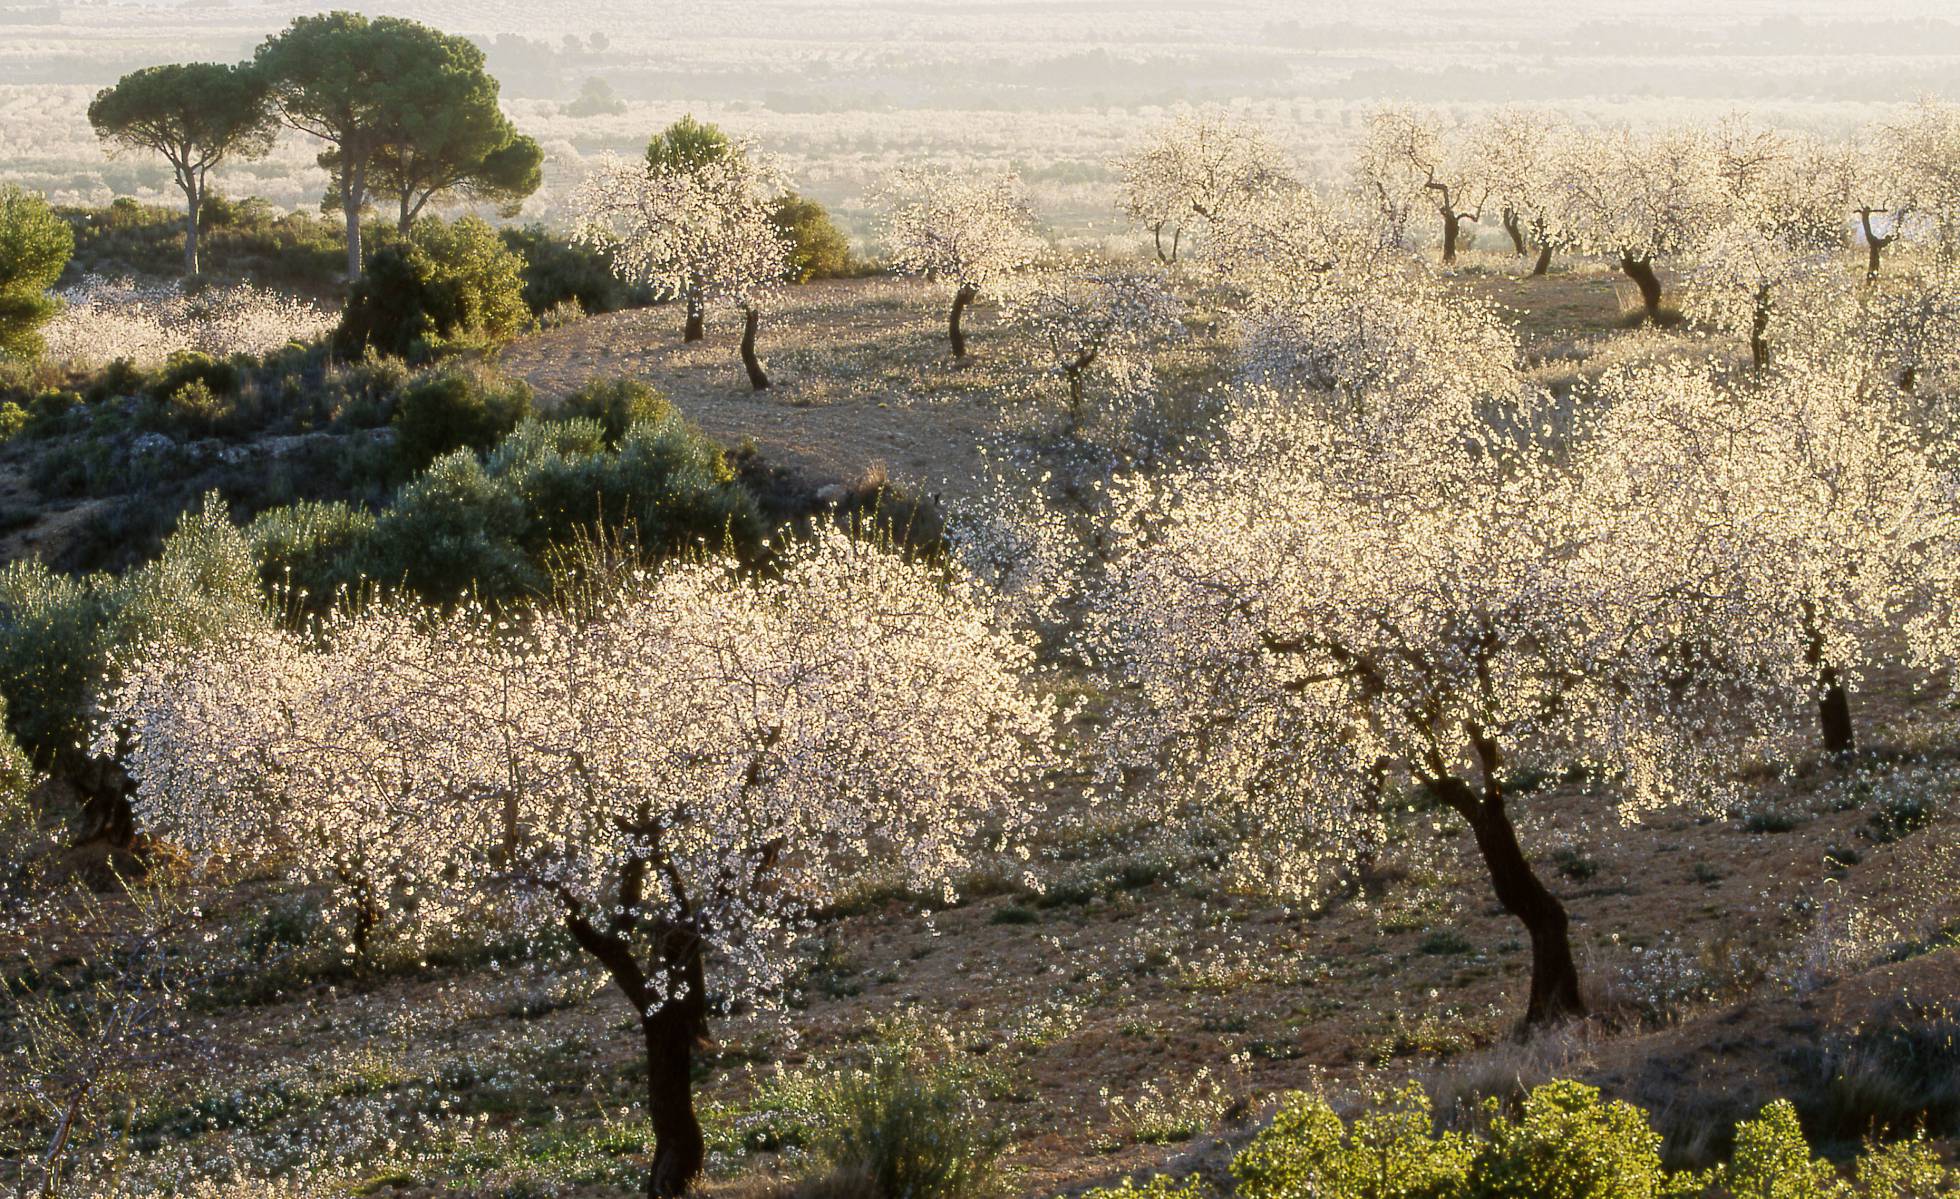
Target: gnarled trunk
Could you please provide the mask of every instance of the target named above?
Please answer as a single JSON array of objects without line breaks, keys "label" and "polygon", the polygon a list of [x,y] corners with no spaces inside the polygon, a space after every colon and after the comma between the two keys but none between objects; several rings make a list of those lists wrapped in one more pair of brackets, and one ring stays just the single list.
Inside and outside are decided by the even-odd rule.
[{"label": "gnarled trunk", "polygon": [[686,1193],[705,1165],[705,1142],[693,1102],[691,1073],[694,1049],[703,1034],[702,1022],[691,1015],[694,1005],[670,1001],[642,1020],[646,1054],[648,1110],[656,1146],[647,1181],[648,1199],[673,1199]]},{"label": "gnarled trunk", "polygon": [[1868,267],[1866,279],[1868,283],[1875,281],[1880,273],[1883,250],[1890,246],[1896,238],[1896,233],[1882,237],[1875,232],[1872,221],[1874,210],[1864,209],[1859,212],[1863,232],[1867,243],[1868,253]]},{"label": "gnarled trunk", "polygon": [[1502,225],[1513,244],[1516,257],[1523,258],[1528,254],[1528,246],[1518,213],[1513,208],[1505,207],[1502,216]]},{"label": "gnarled trunk", "polygon": [[962,359],[966,357],[966,342],[962,327],[962,318],[965,310],[977,294],[977,290],[970,284],[960,284],[955,293],[948,324],[952,354],[955,359]]},{"label": "gnarled trunk", "polygon": [[757,391],[769,389],[770,382],[757,355],[756,341],[759,324],[759,312],[754,306],[745,309],[744,330],[740,349],[742,360],[753,389]]},{"label": "gnarled trunk", "polygon": [[1541,244],[1537,258],[1531,273],[1531,277],[1542,277],[1547,275],[1553,258],[1553,248],[1548,244]]},{"label": "gnarled trunk", "polygon": [[1442,262],[1446,265],[1455,264],[1461,224],[1464,218],[1461,214],[1454,212],[1443,213],[1444,231]]},{"label": "gnarled trunk", "polygon": [[1839,670],[1826,656],[1826,642],[1813,604],[1806,600],[1804,607],[1806,642],[1806,662],[1814,672],[1821,740],[1826,754],[1840,759],[1855,752],[1856,740],[1850,712],[1848,694]]},{"label": "gnarled trunk", "polygon": [[1562,903],[1534,874],[1505,810],[1502,792],[1494,778],[1487,775],[1483,795],[1479,795],[1463,780],[1453,776],[1424,780],[1431,793],[1460,814],[1470,825],[1499,903],[1525,926],[1532,945],[1532,974],[1530,992],[1523,1027],[1529,1029],[1584,1016],[1586,1011],[1579,989],[1578,975],[1569,937],[1569,920]]},{"label": "gnarled trunk", "polygon": [[1623,254],[1620,260],[1621,271],[1638,287],[1648,319],[1658,323],[1661,314],[1662,286],[1652,264],[1651,256],[1639,257]]},{"label": "gnarled trunk", "polygon": [[1752,322],[1750,344],[1754,368],[1759,371],[1766,369],[1770,360],[1770,348],[1767,337],[1771,316],[1771,302],[1769,290],[1766,286],[1758,288]]},{"label": "gnarled trunk", "polygon": [[705,307],[698,289],[689,289],[686,298],[686,313],[683,339],[685,344],[701,340],[705,337]]}]

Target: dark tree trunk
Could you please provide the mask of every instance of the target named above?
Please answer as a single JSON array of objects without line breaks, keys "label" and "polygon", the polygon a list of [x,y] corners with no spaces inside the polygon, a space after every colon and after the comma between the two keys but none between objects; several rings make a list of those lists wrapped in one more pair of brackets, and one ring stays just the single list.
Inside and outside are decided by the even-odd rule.
[{"label": "dark tree trunk", "polygon": [[754,307],[748,307],[745,311],[743,335],[741,343],[741,357],[753,389],[759,391],[768,389],[771,384],[756,353],[756,341],[759,324],[759,311]]},{"label": "dark tree trunk", "polygon": [[1856,740],[1850,712],[1848,695],[1839,671],[1826,657],[1826,643],[1813,606],[1806,600],[1804,616],[1807,636],[1806,661],[1815,673],[1820,733],[1825,754],[1838,758],[1847,757],[1855,752]]},{"label": "dark tree trunk", "polygon": [[1916,390],[1917,367],[1907,366],[1901,370],[1900,379],[1900,388],[1908,394],[1913,394]]},{"label": "dark tree trunk", "polygon": [[1168,264],[1176,263],[1178,254],[1177,240],[1181,235],[1181,229],[1175,233],[1170,252],[1166,252],[1162,235],[1163,228],[1166,222],[1157,222],[1152,228],[1156,253],[1161,263]]},{"label": "dark tree trunk", "polygon": [[[706,1043],[708,1007],[700,942],[694,934],[676,925],[653,931],[660,976],[667,982],[663,993],[653,985],[626,938],[628,933],[617,914],[603,931],[585,918],[581,904],[567,897],[566,927],[575,942],[603,965],[640,1020],[644,1037],[648,1114],[654,1137],[654,1152],[645,1190],[649,1199],[671,1199],[686,1194],[705,1165],[705,1144],[692,1095],[692,1065],[696,1048]],[[635,900],[641,894],[636,870],[632,870],[620,892],[623,900]]]},{"label": "dark tree trunk", "polygon": [[1459,213],[1448,212],[1443,215],[1444,231],[1442,262],[1446,265],[1454,264],[1457,258],[1457,250],[1460,234],[1460,228],[1463,218]]},{"label": "dark tree trunk", "polygon": [[1503,228],[1513,243],[1516,257],[1522,258],[1528,255],[1528,245],[1517,211],[1508,207],[1503,210],[1502,219]]},{"label": "dark tree trunk", "polygon": [[645,1040],[649,1115],[656,1147],[647,1182],[648,1199],[673,1199],[686,1193],[705,1165],[705,1143],[693,1102],[691,1073],[694,1049],[702,1034],[701,1023],[690,1014],[694,1005],[671,1002],[657,1009],[655,1015],[642,1021]]},{"label": "dark tree trunk", "polygon": [[1452,776],[1425,781],[1430,791],[1460,814],[1471,827],[1500,905],[1524,924],[1532,944],[1532,979],[1523,1025],[1527,1030],[1586,1015],[1575,961],[1570,944],[1568,916],[1560,900],[1537,878],[1519,843],[1505,808],[1502,794],[1493,778],[1486,778],[1485,794],[1479,797],[1464,780]]},{"label": "dark tree trunk", "polygon": [[1531,273],[1531,277],[1542,277],[1547,275],[1553,258],[1553,248],[1548,244],[1541,244],[1535,264]]},{"label": "dark tree trunk", "polygon": [[686,298],[686,314],[684,328],[684,344],[701,340],[705,337],[704,304],[698,292],[690,291]]},{"label": "dark tree trunk", "polygon": [[961,284],[956,291],[949,319],[949,339],[951,344],[952,356],[956,359],[964,359],[967,353],[966,342],[961,323],[964,312],[977,293],[975,288],[968,284]]},{"label": "dark tree trunk", "polygon": [[1621,268],[1626,275],[1639,289],[1648,319],[1658,323],[1660,317],[1662,296],[1662,286],[1652,266],[1651,257],[1636,258],[1629,255],[1623,255],[1620,261]]},{"label": "dark tree trunk", "polygon": [[412,206],[412,193],[404,189],[399,198],[398,225],[398,231],[404,238],[410,234],[417,211]]},{"label": "dark tree trunk", "polygon": [[1758,371],[1766,370],[1770,361],[1770,348],[1767,337],[1771,316],[1770,297],[1768,287],[1758,289],[1752,323],[1750,344],[1754,368]]},{"label": "dark tree trunk", "polygon": [[1867,283],[1874,282],[1880,273],[1883,252],[1896,238],[1896,233],[1882,237],[1876,234],[1872,224],[1873,210],[1865,209],[1859,213],[1868,251],[1868,260]]}]

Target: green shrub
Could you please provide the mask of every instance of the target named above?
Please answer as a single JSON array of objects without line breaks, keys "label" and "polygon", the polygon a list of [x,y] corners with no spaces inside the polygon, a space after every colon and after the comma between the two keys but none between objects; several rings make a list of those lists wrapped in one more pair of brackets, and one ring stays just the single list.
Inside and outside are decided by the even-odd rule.
[{"label": "green shrub", "polygon": [[522,381],[507,381],[480,371],[452,369],[423,375],[401,393],[394,415],[400,457],[412,469],[418,469],[457,449],[488,451],[532,412],[532,392]]},{"label": "green shrub", "polygon": [[0,357],[36,358],[43,347],[38,327],[56,311],[56,303],[48,295],[72,255],[75,240],[70,229],[44,200],[11,183],[0,188]]},{"label": "green shrub", "polygon": [[507,228],[500,233],[504,244],[522,259],[522,298],[529,311],[539,317],[565,303],[574,303],[586,314],[600,314],[651,302],[652,296],[646,288],[625,283],[613,271],[609,253],[554,234],[536,224],[517,229]]},{"label": "green shrub", "polygon": [[1436,1133],[1429,1100],[1418,1085],[1410,1084],[1395,1092],[1375,1094],[1367,1110],[1346,1125],[1322,1096],[1298,1093],[1286,1097],[1271,1124],[1231,1161],[1240,1199],[1415,1199],[1458,1194],[1473,1154],[1467,1137],[1454,1132]]},{"label": "green shrub", "polygon": [[1556,1081],[1532,1089],[1515,1119],[1494,1112],[1488,1133],[1471,1166],[1466,1194],[1474,1199],[1652,1199],[1685,1193],[1679,1188],[1693,1185],[1692,1179],[1671,1178],[1663,1168],[1659,1152],[1662,1139],[1641,1109],[1621,1101],[1603,1101],[1597,1088],[1573,1081]]},{"label": "green shrub", "polygon": [[615,378],[603,380],[591,380],[561,402],[558,413],[563,418],[584,418],[598,421],[603,429],[604,441],[608,447],[617,447],[630,425],[659,422],[674,414],[673,405],[654,388],[638,380]]},{"label": "green shrub", "polygon": [[36,560],[20,560],[0,567],[0,692],[7,699],[10,731],[38,762],[69,765],[86,755],[94,690],[111,677],[113,653],[164,636],[194,640],[266,615],[250,543],[230,521],[223,502],[211,495],[200,512],[185,514],[155,560],[118,578],[99,574],[78,578],[55,573]]},{"label": "green shrub", "polygon": [[854,269],[849,240],[820,203],[791,191],[775,200],[771,219],[788,244],[789,278],[798,283],[850,275]]},{"label": "green shrub", "polygon": [[0,404],[0,443],[11,441],[27,428],[31,418],[27,410],[11,399]]},{"label": "green shrub", "polygon": [[445,603],[455,601],[472,592],[499,598],[539,593],[546,586],[546,575],[519,548],[528,523],[523,498],[489,475],[475,454],[461,449],[436,460],[429,469],[404,487],[392,506],[380,516],[347,562],[353,574],[390,586],[405,586],[427,600]]},{"label": "green shrub", "polygon": [[53,847],[42,813],[30,793],[37,779],[30,761],[7,729],[5,700],[0,697],[0,912],[14,897],[27,894],[32,888],[34,869],[44,854]]},{"label": "green shrub", "polygon": [[343,502],[305,502],[269,509],[252,522],[248,530],[263,583],[268,589],[284,592],[289,602],[315,608],[333,602],[340,587],[354,580],[350,560],[372,533],[377,521],[372,514]]},{"label": "green shrub", "polygon": [[370,351],[423,361],[456,343],[499,344],[517,335],[530,315],[523,296],[523,263],[488,224],[473,216],[449,224],[430,218],[418,223],[406,242],[374,251],[353,290],[334,340],[337,351],[349,357]]},{"label": "green shrub", "polygon": [[1780,1099],[1765,1109],[1756,1119],[1740,1123],[1736,1129],[1733,1159],[1717,1172],[1723,1190],[1734,1199],[1831,1199],[1846,1194],[1847,1189],[1830,1162],[1813,1156],[1792,1104]]},{"label": "green shrub", "polygon": [[970,1083],[959,1071],[932,1065],[913,1054],[893,1053],[845,1074],[837,1085],[834,1111],[819,1145],[820,1157],[829,1166],[830,1188],[883,1199],[977,1199],[1003,1191],[996,1164],[1006,1142],[1005,1133],[988,1122]]}]

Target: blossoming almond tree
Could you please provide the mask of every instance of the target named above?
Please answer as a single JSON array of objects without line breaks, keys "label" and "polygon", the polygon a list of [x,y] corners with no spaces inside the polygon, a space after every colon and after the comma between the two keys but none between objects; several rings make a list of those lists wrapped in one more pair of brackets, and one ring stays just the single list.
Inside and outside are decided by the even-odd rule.
[{"label": "blossoming almond tree", "polygon": [[[1149,142],[1113,163],[1121,179],[1123,210],[1128,218],[1150,231],[1158,259],[1167,265],[1177,263],[1187,230],[1198,232],[1226,218],[1234,209],[1286,179],[1289,171],[1283,155],[1255,126],[1226,118],[1185,116],[1160,129]],[[1170,236],[1169,249],[1165,245],[1166,230]]]},{"label": "blossoming almond tree", "polygon": [[955,289],[947,328],[953,358],[965,359],[967,351],[961,320],[966,309],[978,295],[995,290],[1014,273],[1030,266],[1045,247],[1035,232],[1033,215],[1018,177],[948,177],[945,172],[903,167],[885,180],[878,197],[886,210],[885,237],[894,267],[898,272],[951,283]]},{"label": "blossoming almond tree", "polygon": [[1045,371],[1061,378],[1066,385],[1071,423],[1079,429],[1083,419],[1085,382],[1092,376],[1101,378],[1119,395],[1134,394],[1148,387],[1154,378],[1150,357],[1152,347],[1179,334],[1183,305],[1168,289],[1159,273],[1083,261],[1038,274],[1023,284],[1005,306],[1008,319],[1032,333]]},{"label": "blossoming almond tree", "polygon": [[772,198],[784,190],[771,161],[743,143],[729,152],[705,161],[681,166],[605,157],[573,193],[571,204],[578,237],[609,252],[615,273],[629,282],[644,283],[684,300],[688,314],[684,340],[701,338],[701,313],[708,304],[726,303],[744,312],[741,357],[753,389],[762,390],[770,385],[755,348],[761,313],[787,275],[789,246],[772,218]]},{"label": "blossoming almond tree", "polygon": [[1756,673],[1814,706],[1823,750],[1846,755],[1857,747],[1849,697],[1870,667],[1895,657],[1896,629],[1905,626],[1919,661],[1937,670],[1951,664],[1937,631],[1958,617],[1955,594],[1939,582],[1960,541],[1960,520],[1952,505],[1955,481],[1941,470],[1923,422],[1903,395],[1854,352],[1842,346],[1759,380],[1724,382],[1704,364],[1674,364],[1609,374],[1600,388],[1607,410],[1584,456],[1589,502],[1602,511],[1644,511],[1639,527],[1658,540],[1630,541],[1623,528],[1613,570],[1631,574],[1669,571],[1689,586],[1675,621],[1731,646],[1753,641],[1754,652],[1769,655]]},{"label": "blossoming almond tree", "polygon": [[1463,223],[1478,223],[1491,187],[1466,132],[1441,128],[1439,123],[1408,108],[1389,107],[1372,115],[1356,167],[1362,186],[1379,206],[1386,225],[1400,231],[1410,210],[1427,207],[1435,212],[1442,225],[1442,264],[1454,264]]},{"label": "blossoming almond tree", "polygon": [[1638,289],[1648,319],[1658,321],[1662,312],[1663,287],[1655,263],[1688,253],[1721,202],[1710,139],[1702,129],[1679,127],[1641,134],[1623,128],[1576,138],[1558,183],[1559,209],[1555,222],[1578,248],[1611,258]]},{"label": "blossoming almond tree", "polygon": [[1570,151],[1573,130],[1560,113],[1508,106],[1477,127],[1471,152],[1490,188],[1489,202],[1499,205],[1504,229],[1519,259],[1527,255],[1533,245],[1538,249],[1531,273],[1534,278],[1548,274],[1555,251],[1560,248],[1563,231],[1553,222],[1558,200],[1555,186],[1563,168],[1562,156]]},{"label": "blossoming almond tree", "polygon": [[[197,651],[157,654],[114,710],[135,731],[140,803],[207,844],[256,832],[233,811],[285,811],[325,790],[283,794],[288,781],[360,793],[371,777],[389,782],[406,839],[429,873],[461,880],[522,926],[562,928],[605,969],[642,1026],[655,1149],[648,1195],[681,1195],[702,1168],[705,1152],[689,1075],[716,1005],[766,1000],[784,988],[808,913],[888,864],[913,888],[944,894],[975,852],[1015,844],[1034,814],[1027,796],[1047,757],[1050,715],[1022,686],[1030,649],[996,628],[967,583],[831,530],[788,549],[768,579],[741,576],[719,561],[698,561],[606,586],[510,629],[474,609],[440,617],[391,608],[344,618],[315,643],[292,637],[262,671]],[[249,805],[222,740],[203,740],[226,719],[278,766]],[[186,722],[186,705],[213,712]],[[345,818],[372,819],[366,804]],[[396,702],[362,699],[369,688]]]}]

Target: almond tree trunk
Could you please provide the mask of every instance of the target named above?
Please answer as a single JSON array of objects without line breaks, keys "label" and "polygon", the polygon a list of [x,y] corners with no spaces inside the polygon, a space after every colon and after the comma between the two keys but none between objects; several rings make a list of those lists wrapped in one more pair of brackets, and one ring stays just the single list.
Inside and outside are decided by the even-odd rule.
[{"label": "almond tree trunk", "polygon": [[1771,317],[1770,292],[1767,286],[1758,288],[1752,322],[1750,343],[1753,367],[1760,372],[1768,367],[1770,359],[1770,349],[1767,333]]},{"label": "almond tree trunk", "polygon": [[977,290],[971,284],[961,284],[956,290],[950,314],[948,326],[952,355],[955,359],[964,359],[967,355],[966,341],[962,328],[962,318],[965,310],[977,294]]},{"label": "almond tree trunk", "polygon": [[686,312],[683,341],[689,343],[701,340],[705,337],[705,306],[698,289],[689,288],[686,298]]},{"label": "almond tree trunk", "polygon": [[1457,257],[1457,250],[1460,237],[1460,229],[1463,218],[1461,214],[1452,211],[1443,213],[1444,231],[1442,262],[1446,265],[1455,264]]},{"label": "almond tree trunk", "polygon": [[1502,224],[1505,231],[1512,241],[1516,257],[1522,258],[1528,255],[1528,246],[1519,216],[1515,209],[1507,207],[1502,212]]},{"label": "almond tree trunk", "polygon": [[759,310],[751,305],[745,309],[744,330],[740,349],[742,360],[753,390],[760,391],[768,389],[771,385],[756,352],[756,342],[759,325]]},{"label": "almond tree trunk", "polygon": [[1870,209],[1861,209],[1859,213],[1868,251],[1868,267],[1866,279],[1868,283],[1875,281],[1880,273],[1883,251],[1896,240],[1897,233],[1881,236],[1876,233],[1873,224],[1874,211]]},{"label": "almond tree trunk", "polygon": [[1806,642],[1806,662],[1813,670],[1816,683],[1820,734],[1825,754],[1838,758],[1848,757],[1856,751],[1856,739],[1849,706],[1848,694],[1837,666],[1827,658],[1825,639],[1813,604],[1806,600],[1804,607]]},{"label": "almond tree trunk", "polygon": [[1652,265],[1651,255],[1640,257],[1623,254],[1620,261],[1622,271],[1639,289],[1648,320],[1658,323],[1661,315],[1662,285]]},{"label": "almond tree trunk", "polygon": [[1426,780],[1426,787],[1439,799],[1458,812],[1470,825],[1500,905],[1524,925],[1532,944],[1532,978],[1523,1028],[1531,1029],[1585,1016],[1586,1009],[1580,995],[1578,974],[1569,939],[1569,920],[1561,901],[1538,879],[1523,851],[1505,808],[1502,792],[1494,778],[1487,775],[1481,797],[1462,779],[1452,776]]}]

